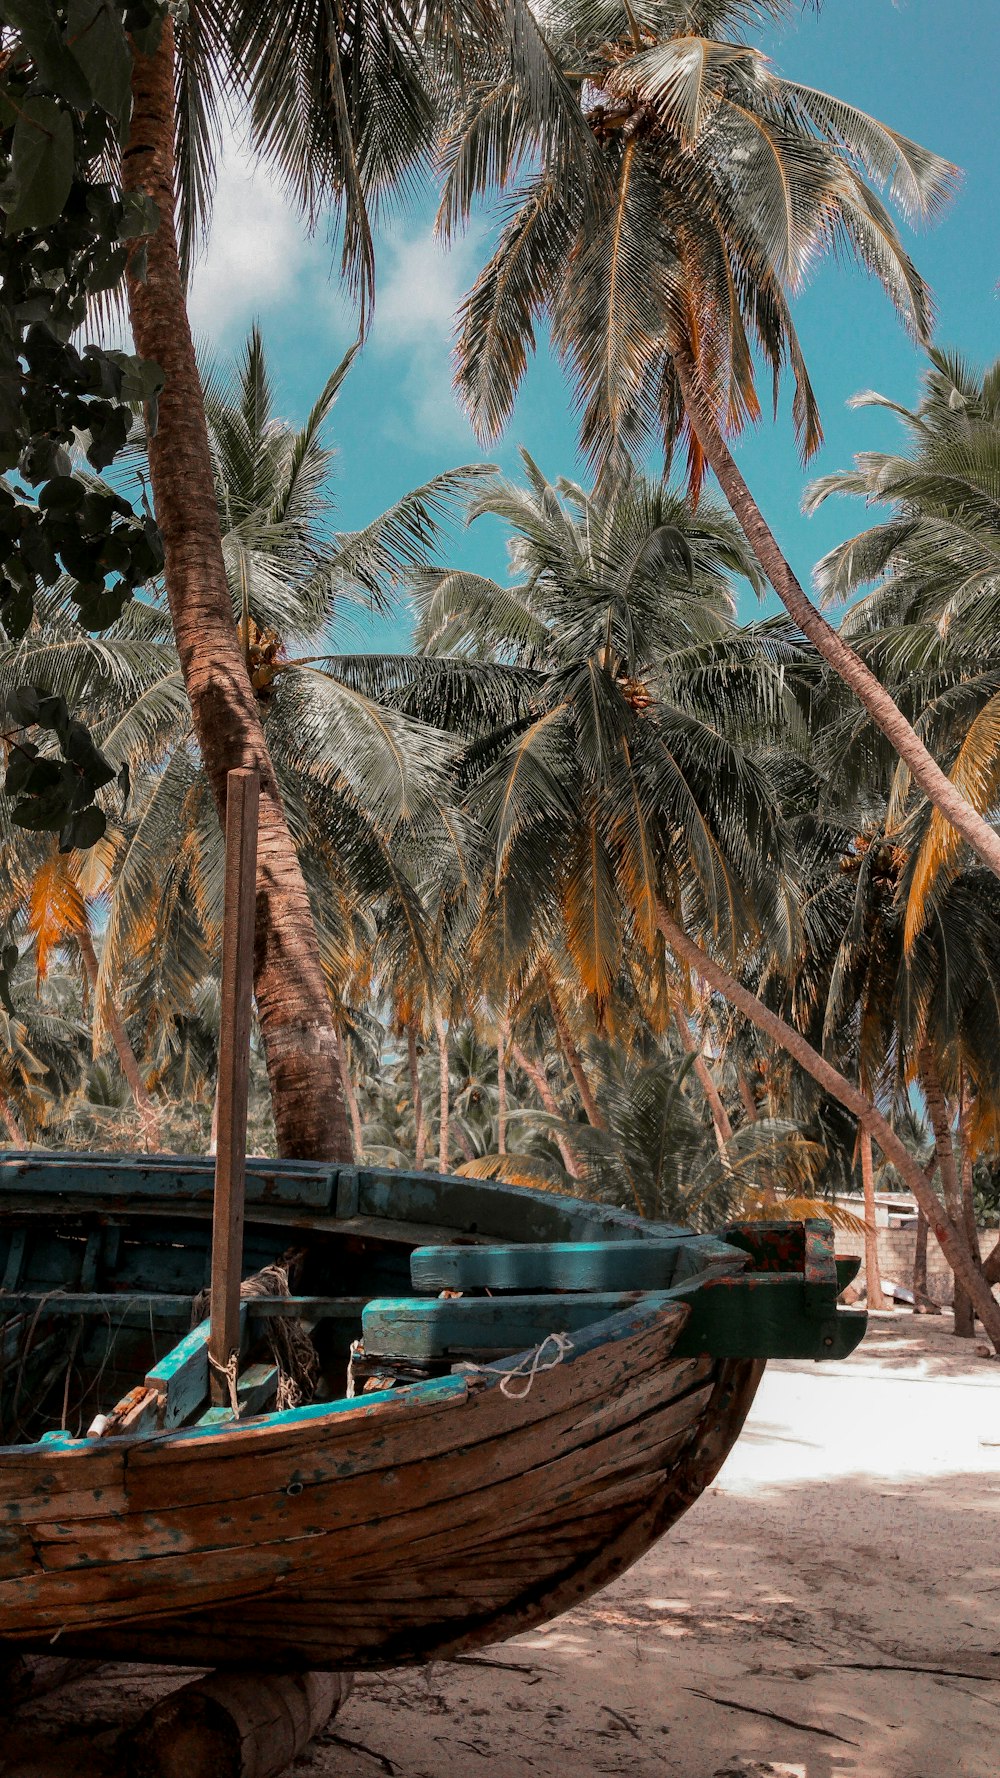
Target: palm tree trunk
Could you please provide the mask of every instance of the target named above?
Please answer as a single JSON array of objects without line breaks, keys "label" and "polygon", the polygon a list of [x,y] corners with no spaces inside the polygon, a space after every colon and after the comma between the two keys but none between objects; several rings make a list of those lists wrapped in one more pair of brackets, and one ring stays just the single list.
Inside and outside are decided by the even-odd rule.
[{"label": "palm tree trunk", "polygon": [[408,1064],[415,1128],[415,1165],[418,1171],[423,1169],[425,1161],[426,1139],[426,1129],[423,1100],[420,1080],[416,1028],[411,1020],[407,1025]]},{"label": "palm tree trunk", "polygon": [[928,1299],[928,1278],[927,1259],[928,1237],[928,1222],[923,1210],[918,1207],[918,1214],[914,1257],[911,1286],[914,1297],[914,1307],[917,1308]]},{"label": "palm tree trunk", "polygon": [[975,1209],[972,1142],[971,1137],[971,1108],[963,1079],[959,1100],[959,1127],[961,1138],[962,1164],[960,1177],[962,1209],[967,1238],[974,1260],[981,1265],[982,1259]]},{"label": "palm tree trunk", "polygon": [[560,1047],[580,1096],[584,1111],[591,1126],[603,1131],[607,1129],[607,1123],[599,1108],[573,1037],[550,965],[545,961],[541,966],[541,973],[545,984]]},{"label": "palm tree trunk", "polygon": [[456,1120],[453,1127],[456,1140],[466,1161],[472,1162],[475,1158],[472,1146],[461,1125],[460,1121]]},{"label": "palm tree trunk", "polygon": [[506,1154],[507,1110],[507,1093],[506,1060],[509,1032],[509,1020],[505,1012],[499,1028],[497,1049],[498,1077],[497,1138],[499,1154]]},{"label": "palm tree trunk", "polygon": [[791,617],[841,679],[853,690],[929,799],[970,844],[983,862],[1000,877],[1000,835],[972,806],[941,769],[889,693],[863,661],[814,606],[792,570],[757,505],[729,449],[701,387],[695,358],[686,343],[674,348],[673,359],[688,419],[754,554]]},{"label": "palm tree trunk", "polygon": [[866,1286],[868,1306],[873,1309],[885,1309],[886,1302],[882,1289],[878,1253],[872,1141],[870,1132],[863,1125],[859,1130],[859,1137],[864,1198]]},{"label": "palm tree trunk", "polygon": [[443,1017],[435,1010],[434,1021],[438,1039],[439,1061],[439,1172],[448,1173],[450,1159],[449,1127],[450,1111],[450,1071],[448,1045],[448,1032]]},{"label": "palm tree trunk", "polygon": [[[553,1117],[561,1116],[557,1102],[542,1068],[533,1062],[515,1041],[512,1046],[512,1054],[516,1063],[533,1082],[544,1109]],[[556,1131],[552,1131],[568,1176],[575,1180],[583,1179],[583,1169],[566,1138]]]},{"label": "palm tree trunk", "polygon": [[169,17],[154,55],[134,54],[133,115],[122,167],[124,188],[149,195],[159,207],[159,226],[148,244],[148,269],[143,277],[136,252],[127,272],[130,314],[137,351],[160,364],[166,378],[148,454],[156,512],[165,547],[167,592],[175,638],[201,756],[220,816],[224,816],[227,772],[234,767],[256,766],[261,778],[255,947],[255,989],[258,1017],[266,1053],[279,1151],[282,1155],[348,1161],[352,1147],[337,1064],[336,1032],[304,879],[289,831],[234,621],[225,570],[202,396],[179,268],[174,217],[174,37]]},{"label": "palm tree trunk", "polygon": [[673,1017],[680,1039],[687,1053],[693,1057],[693,1067],[703,1091],[712,1116],[717,1145],[722,1156],[727,1156],[727,1145],[733,1136],[732,1126],[717,1086],[705,1059],[702,1048],[693,1037],[685,1017],[679,1008],[674,1008]]},{"label": "palm tree trunk", "polygon": [[26,1135],[6,1094],[0,1089],[0,1115],[15,1146],[22,1149],[28,1146]]},{"label": "palm tree trunk", "polygon": [[[142,1078],[137,1060],[113,997],[109,993],[105,1013],[106,1023],[123,1073],[139,1114],[147,1151],[156,1152],[162,1146],[158,1114]],[[85,973],[95,1002],[98,976],[98,961],[87,921],[87,914],[85,909],[82,923],[76,933]]]},{"label": "palm tree trunk", "polygon": [[971,1294],[977,1312],[996,1350],[1000,1353],[1000,1308],[981,1273],[973,1265],[962,1236],[939,1202],[919,1164],[882,1115],[853,1084],[816,1051],[803,1035],[774,1013],[693,940],[661,906],[657,913],[658,925],[672,951],[764,1034],[779,1046],[870,1131],[886,1158],[893,1164],[924,1211],[951,1268]]},{"label": "palm tree trunk", "polygon": [[364,1149],[362,1127],[358,1102],[345,1045],[342,1034],[338,1032],[337,1055],[338,1069],[345,1100],[348,1108],[353,1138],[354,1160],[361,1161],[364,1157]]},{"label": "palm tree trunk", "polygon": [[[972,1251],[969,1245],[962,1205],[962,1193],[952,1133],[952,1117],[942,1087],[934,1054],[929,1044],[925,1044],[920,1052],[919,1071],[921,1084],[935,1139],[938,1164],[947,1211],[954,1223],[967,1253],[970,1267],[973,1263]],[[974,1334],[974,1313],[971,1293],[963,1285],[956,1272],[954,1294],[954,1330],[957,1337],[972,1338]]]},{"label": "palm tree trunk", "polygon": [[759,1109],[748,1080],[741,1069],[737,1071],[739,1093],[749,1122],[756,1123],[759,1118]]}]

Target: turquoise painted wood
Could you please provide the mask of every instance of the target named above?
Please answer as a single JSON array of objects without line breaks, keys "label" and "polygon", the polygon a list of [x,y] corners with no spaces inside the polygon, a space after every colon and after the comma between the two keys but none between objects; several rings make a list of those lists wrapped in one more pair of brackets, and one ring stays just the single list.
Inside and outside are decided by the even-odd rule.
[{"label": "turquoise painted wood", "polygon": [[836,1269],[839,1292],[843,1292],[854,1280],[858,1275],[861,1265],[861,1255],[837,1256],[836,1263]]},{"label": "turquoise painted wood", "polygon": [[604,1293],[596,1292],[579,1293],[422,1300],[409,1298],[377,1300],[368,1304],[362,1318],[365,1355],[431,1360],[478,1352],[511,1352],[533,1347],[556,1332],[571,1332],[621,1312],[638,1302],[640,1293]]},{"label": "turquoise painted wood", "polygon": [[[262,1413],[276,1398],[279,1382],[279,1375],[276,1366],[267,1362],[248,1366],[240,1375],[237,1382],[237,1398],[240,1418]],[[197,1424],[202,1426],[233,1424],[234,1416],[231,1407],[217,1406],[209,1409],[199,1417]]]},{"label": "turquoise painted wood", "polygon": [[[5,1198],[42,1194],[75,1199],[101,1197],[109,1200],[211,1203],[213,1191],[213,1168],[207,1157],[137,1157],[89,1154],[43,1155],[30,1153],[0,1157],[0,1190]],[[309,1163],[248,1159],[245,1188],[248,1204],[325,1212],[332,1211],[337,1185],[338,1169]]]},{"label": "turquoise painted wood", "polygon": [[[450,1227],[469,1235],[510,1238],[512,1218],[511,1188],[495,1182],[404,1173],[389,1169],[361,1169],[358,1174],[358,1212],[363,1216]],[[647,1233],[627,1213],[554,1194],[518,1188],[516,1202],[517,1227],[527,1241],[563,1241],[599,1239],[661,1239],[665,1234],[682,1235],[688,1231],[655,1224]]]},{"label": "turquoise painted wood", "polygon": [[807,1359],[844,1358],[861,1342],[867,1322],[866,1313],[837,1309],[837,1279],[829,1286],[821,1309],[819,1299],[810,1295],[801,1275],[757,1272],[681,1286],[674,1291],[675,1300],[689,1302],[692,1311],[674,1349],[679,1356],[710,1355],[714,1358]]},{"label": "turquoise painted wood", "polygon": [[32,1315],[43,1308],[45,1317],[91,1316],[108,1319],[110,1327],[152,1326],[165,1331],[182,1330],[190,1327],[192,1300],[191,1294],[137,1292],[103,1293],[62,1292],[55,1294],[51,1291],[19,1292],[0,1298],[0,1316],[16,1314]]},{"label": "turquoise painted wood", "polygon": [[[448,1375],[409,1385],[405,1391],[390,1389],[356,1397],[304,1405],[270,1412],[244,1429],[255,1434],[283,1428],[291,1429],[353,1414],[363,1418],[390,1402],[404,1411],[410,1406],[439,1409],[460,1408],[468,1399],[468,1385],[461,1375]],[[219,1436],[231,1431],[231,1422],[222,1421],[180,1428],[170,1436],[174,1442],[201,1438],[208,1434]],[[316,1480],[325,1479],[318,1474]]]},{"label": "turquoise painted wood", "polygon": [[[187,1421],[203,1403],[209,1391],[208,1343],[211,1323],[206,1319],[195,1328],[146,1374],[145,1387],[155,1392],[161,1399],[160,1425],[165,1429],[171,1429]],[[247,1305],[243,1303],[240,1312],[241,1341],[245,1337],[247,1322]]]},{"label": "turquoise painted wood", "polygon": [[427,1294],[443,1290],[598,1291],[661,1290],[714,1264],[727,1262],[737,1271],[748,1265],[748,1256],[737,1248],[691,1233],[687,1237],[661,1241],[630,1241],[562,1243],[531,1243],[469,1247],[455,1245],[418,1248],[411,1254],[410,1271],[414,1289]]}]

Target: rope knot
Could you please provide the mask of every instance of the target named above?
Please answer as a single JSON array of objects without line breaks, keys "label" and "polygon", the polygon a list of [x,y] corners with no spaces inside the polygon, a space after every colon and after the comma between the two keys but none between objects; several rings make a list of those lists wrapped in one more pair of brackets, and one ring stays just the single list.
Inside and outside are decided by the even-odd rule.
[{"label": "rope knot", "polygon": [[[525,1358],[521,1365],[503,1375],[499,1389],[508,1399],[520,1401],[529,1397],[537,1374],[556,1368],[573,1349],[573,1343],[565,1333],[555,1332],[547,1336],[535,1350]],[[549,1346],[555,1347],[551,1357],[542,1358]],[[524,1381],[524,1389],[512,1387],[516,1382]]]}]

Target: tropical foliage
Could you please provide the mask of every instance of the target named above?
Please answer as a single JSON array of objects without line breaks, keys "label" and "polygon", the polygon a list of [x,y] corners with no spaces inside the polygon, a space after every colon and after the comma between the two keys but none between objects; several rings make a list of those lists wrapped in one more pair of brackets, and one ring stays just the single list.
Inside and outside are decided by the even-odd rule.
[{"label": "tropical foliage", "polygon": [[[262,1115],[266,1072],[280,1150],[328,1158],[356,1154],[578,1190],[693,1223],[825,1202],[860,1171],[870,1198],[873,1142],[933,1224],[963,1292],[1000,1350],[999,1257],[979,1260],[974,1209],[988,1200],[1000,1136],[1000,937],[995,590],[999,381],[937,351],[903,453],[865,458],[811,494],[861,493],[887,515],[819,565],[821,593],[853,604],[834,630],[789,569],[733,457],[729,441],[760,414],[759,374],[792,373],[794,421],[806,456],[822,433],[789,302],[816,258],[839,248],[879,279],[916,339],[929,341],[933,303],[882,197],[911,221],[939,213],[956,169],[852,105],[779,76],[751,35],[792,0],[557,0],[534,14],[526,4],[275,8],[236,0],[100,7],[109,56],[79,47],[64,0],[0,7],[8,111],[1,120],[11,383],[0,678],[11,712],[7,785],[23,802],[1,805],[0,996],[4,997],[0,1111],[13,1141],[140,1134],[147,1144],[211,1141],[221,869],[218,823],[229,768],[253,760],[262,780],[255,964],[255,1103]],[[278,419],[258,334],[232,369],[196,365],[184,277],[209,214],[221,117],[232,111],[310,221],[332,204],[364,335],[374,291],[374,225],[386,203],[436,162],[446,236],[499,192],[507,209],[460,317],[457,383],[484,436],[504,427],[543,320],[572,378],[593,487],[547,478],[527,455],[518,481],[476,465],[435,477],[358,534],[337,533],[329,506],[327,419],[354,352],[331,374],[303,428]],[[414,652],[393,658],[338,651],[343,601],[407,596],[415,614]],[[440,563],[440,528],[455,515],[503,522],[512,569],[503,585]],[[141,362],[70,346],[87,299],[125,297]],[[790,616],[740,623],[737,593],[771,582]],[[687,454],[686,490],[669,473],[678,447]],[[728,506],[704,497],[710,467]]]}]

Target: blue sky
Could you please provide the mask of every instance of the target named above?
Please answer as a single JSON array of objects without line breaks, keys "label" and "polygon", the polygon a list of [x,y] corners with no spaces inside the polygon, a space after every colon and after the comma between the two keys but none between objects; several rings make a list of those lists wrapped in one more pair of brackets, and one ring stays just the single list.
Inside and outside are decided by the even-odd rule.
[{"label": "blue sky", "polygon": [[[846,98],[960,164],[962,188],[942,222],[908,243],[938,302],[937,339],[982,362],[1000,354],[1000,171],[996,147],[996,72],[1000,47],[1000,0],[826,0],[819,16],[810,10],[763,41],[782,73]],[[484,456],[451,394],[449,360],[451,317],[481,258],[481,241],[466,239],[445,255],[431,238],[432,202],[399,219],[382,239],[376,324],[336,408],[330,435],[338,450],[334,488],[339,528],[360,527],[405,490],[450,467]],[[857,269],[826,260],[796,303],[796,319],[822,408],[827,443],[806,472],[797,460],[785,393],[777,425],[768,418],[739,448],[745,474],[793,564],[803,578],[826,549],[865,524],[864,506],[855,502],[829,503],[811,520],[800,513],[802,490],[809,476],[848,466],[854,451],[892,446],[899,432],[887,415],[847,408],[851,395],[871,387],[909,404],[916,397],[921,359],[880,290]],[[353,318],[338,289],[330,244],[322,235],[310,241],[275,189],[231,152],[222,169],[211,249],[196,275],[191,307],[195,328],[222,352],[237,348],[254,317],[263,327],[283,413],[298,421],[355,335]],[[581,474],[571,402],[559,366],[542,351],[530,369],[512,425],[491,458],[513,472],[522,442],[549,474]],[[346,616],[334,639],[339,647],[406,648],[410,616],[403,605],[387,619]],[[453,561],[499,577],[506,572],[502,532],[482,520],[449,551]]]}]

